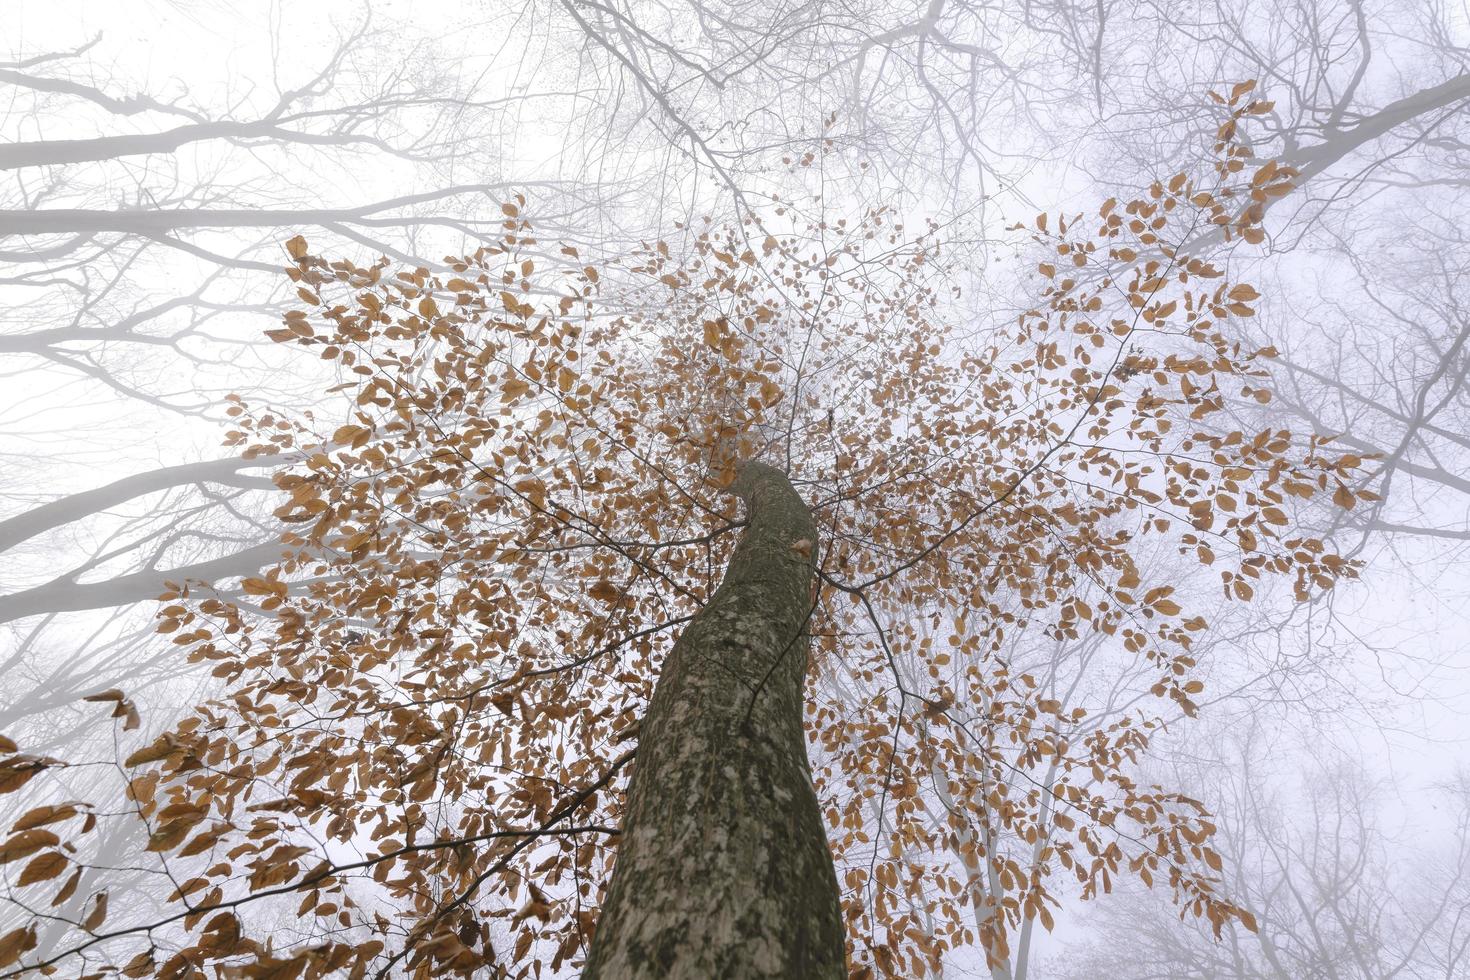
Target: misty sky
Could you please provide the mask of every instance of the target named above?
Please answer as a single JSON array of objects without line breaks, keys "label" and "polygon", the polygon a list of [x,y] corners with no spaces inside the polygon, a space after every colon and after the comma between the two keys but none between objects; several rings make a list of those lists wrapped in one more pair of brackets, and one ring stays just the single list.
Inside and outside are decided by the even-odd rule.
[{"label": "misty sky", "polygon": [[[114,722],[79,698],[115,686],[137,701],[149,736],[217,685],[151,634],[152,598],[179,571],[230,583],[258,568],[277,528],[268,468],[242,466],[223,444],[227,393],[290,410],[343,411],[322,393],[337,376],[263,338],[295,300],[283,242],[300,233],[323,255],[434,268],[498,235],[502,203],[523,192],[553,266],[559,242],[602,260],[660,239],[687,251],[694,227],[800,214],[852,219],[885,204],[916,232],[932,221],[955,273],[942,313],[965,337],[997,335],[1036,301],[1038,249],[1013,223],[1088,211],[1179,170],[1206,166],[1220,110],[1208,95],[1250,78],[1277,107],[1246,132],[1259,161],[1279,157],[1302,171],[1298,186],[1271,207],[1261,247],[1201,246],[1264,296],[1239,339],[1276,348],[1267,406],[1242,398],[1233,416],[1305,433],[1339,434],[1338,446],[1371,458],[1360,486],[1383,495],[1306,529],[1363,563],[1361,578],[1302,606],[1282,587],[1248,609],[1226,606],[1208,636],[1202,718],[1172,725],[1140,772],[1186,785],[1231,834],[1226,877],[1286,952],[1208,959],[1213,940],[1134,884],[1094,904],[1067,897],[1054,937],[1035,936],[1030,978],[1183,976],[1464,977],[1470,901],[1470,782],[1462,762],[1470,734],[1470,249],[1470,5],[1436,0],[1055,0],[687,3],[495,2],[10,2],[0,36],[0,309],[0,549],[0,732],[45,755],[112,753]],[[1292,887],[1341,873],[1341,907],[1319,931],[1304,927],[1303,908],[1327,906]],[[1362,858],[1352,876],[1325,856],[1329,843]],[[0,798],[7,823],[35,801],[16,793]],[[11,904],[0,906],[0,935],[28,920]],[[991,975],[972,954],[945,975]],[[1203,596],[1219,584],[1192,578],[1184,586]],[[1148,956],[1117,948],[1125,930]],[[115,494],[85,495],[131,477]]]}]

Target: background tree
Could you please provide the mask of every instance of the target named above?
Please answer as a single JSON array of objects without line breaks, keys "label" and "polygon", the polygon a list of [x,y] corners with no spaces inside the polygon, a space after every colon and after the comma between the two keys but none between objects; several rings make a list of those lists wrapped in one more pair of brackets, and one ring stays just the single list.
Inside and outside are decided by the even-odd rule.
[{"label": "background tree", "polygon": [[[1261,769],[1265,755],[1252,743],[1264,734],[1255,726],[1215,753],[1201,745],[1197,764],[1170,775],[1211,798],[1229,801],[1216,838],[1227,869],[1227,890],[1254,913],[1261,927],[1255,936],[1232,931],[1223,944],[1193,928],[1180,928],[1179,917],[1149,898],[1098,907],[1097,914],[1108,918],[1107,931],[1130,935],[1134,941],[1126,956],[1106,942],[1089,943],[1062,974],[1088,978],[1106,971],[1120,977],[1240,978],[1337,977],[1449,977],[1463,971],[1468,945],[1462,922],[1469,904],[1466,795],[1463,781],[1447,784],[1415,804],[1433,811],[1435,834],[1395,841],[1392,799],[1355,762],[1332,757],[1299,763],[1296,795],[1284,788],[1287,781]],[[1282,760],[1274,764],[1295,767],[1298,760]]]}]

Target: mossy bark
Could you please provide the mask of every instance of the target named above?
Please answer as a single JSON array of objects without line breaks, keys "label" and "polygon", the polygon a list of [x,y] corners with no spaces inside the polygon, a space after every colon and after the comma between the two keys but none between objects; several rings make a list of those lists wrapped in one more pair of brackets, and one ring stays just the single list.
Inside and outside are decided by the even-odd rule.
[{"label": "mossy bark", "polygon": [[796,978],[842,980],[847,976],[837,881],[812,782],[803,729],[803,690],[809,650],[808,626],[816,530],[809,509],[782,472],[764,464],[748,463],[733,488],[746,504],[748,521],[718,590],[686,628],[667,658],[641,729],[616,863],[583,980]]}]

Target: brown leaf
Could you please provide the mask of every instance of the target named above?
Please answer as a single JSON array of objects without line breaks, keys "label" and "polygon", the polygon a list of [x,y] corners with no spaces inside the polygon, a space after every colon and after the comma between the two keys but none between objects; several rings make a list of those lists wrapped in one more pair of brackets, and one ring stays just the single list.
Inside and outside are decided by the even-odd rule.
[{"label": "brown leaf", "polygon": [[18,884],[23,886],[52,879],[60,875],[68,866],[69,862],[65,855],[58,851],[51,851],[38,855],[25,865],[18,879]]},{"label": "brown leaf", "polygon": [[44,829],[31,829],[13,836],[0,845],[0,864],[8,863],[27,856],[45,847],[53,847],[61,843],[56,834]]},{"label": "brown leaf", "polygon": [[516,700],[514,694],[507,692],[502,692],[491,696],[490,700],[492,705],[503,714],[509,717],[514,715],[514,708],[516,704]]},{"label": "brown leaf", "polygon": [[128,769],[164,759],[174,752],[177,746],[170,734],[165,733],[150,745],[134,752],[125,759],[124,764]]},{"label": "brown leaf", "polygon": [[149,949],[139,953],[126,963],[122,970],[122,975],[131,978],[139,978],[147,976],[153,970],[154,964],[153,950]]},{"label": "brown leaf", "polygon": [[612,582],[605,579],[598,581],[587,590],[589,596],[602,602],[611,603],[619,599],[622,593]]},{"label": "brown leaf", "polygon": [[78,808],[74,803],[40,806],[28,811],[15,821],[12,830],[17,831],[27,830],[50,823],[70,818],[78,813]]},{"label": "brown leaf", "polygon": [[59,907],[69,900],[76,891],[82,875],[82,868],[77,867],[51,901],[51,907]]},{"label": "brown leaf", "polygon": [[0,937],[0,967],[6,967],[18,961],[24,953],[34,949],[37,944],[36,926],[31,924],[11,931]]},{"label": "brown leaf", "polygon": [[108,907],[108,894],[105,890],[95,896],[91,907],[82,923],[82,928],[88,931],[95,931],[105,920]]}]

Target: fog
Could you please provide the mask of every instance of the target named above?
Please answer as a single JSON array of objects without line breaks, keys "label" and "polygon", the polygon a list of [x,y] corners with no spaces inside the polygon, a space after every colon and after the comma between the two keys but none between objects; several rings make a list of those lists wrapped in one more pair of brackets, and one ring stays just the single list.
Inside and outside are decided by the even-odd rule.
[{"label": "fog", "polygon": [[[214,2],[9,0],[0,37],[0,459],[0,737],[0,748],[60,762],[0,796],[0,828],[41,806],[84,800],[100,814],[132,814],[123,760],[230,685],[154,629],[165,582],[210,582],[219,595],[254,602],[241,584],[280,558],[282,493],[271,477],[302,465],[295,450],[247,458],[225,442],[232,395],[290,418],[315,411],[333,428],[352,419],[327,390],[347,375],[268,336],[300,302],[286,241],[302,235],[314,256],[451,277],[453,258],[501,242],[509,215],[525,215],[536,233],[522,253],[559,275],[619,264],[656,241],[687,257],[704,228],[742,228],[752,243],[807,220],[856,225],[877,207],[939,244],[946,273],[936,312],[967,345],[1009,335],[1021,313],[1042,303],[1036,216],[1087,214],[1180,172],[1208,172],[1232,86],[1273,104],[1240,124],[1251,172],[1272,160],[1297,172],[1289,189],[1263,203],[1260,242],[1202,232],[1181,245],[1259,291],[1253,313],[1223,326],[1232,342],[1275,350],[1255,397],[1235,387],[1215,427],[1287,430],[1360,457],[1350,506],[1293,509],[1294,529],[1360,564],[1358,575],[1299,602],[1283,581],[1243,604],[1172,551],[1137,557],[1211,615],[1197,643],[1198,717],[1161,698],[1147,709],[1164,727],[1127,771],[1200,800],[1215,821],[1219,892],[1259,925],[1215,930],[1126,872],[1085,901],[1078,882],[1058,881],[1051,929],[1020,911],[1005,945],[955,945],[924,968],[926,976],[1024,978],[1470,978],[1470,773],[1464,768],[1470,676],[1470,5],[1436,0],[684,0]],[[41,961],[63,978],[114,965],[152,976],[197,922],[175,922],[177,880],[138,819],[107,819],[72,841],[79,886],[59,903],[20,882],[24,859],[1,862],[0,932],[25,952],[0,962],[0,976],[23,975]],[[1091,711],[1129,710],[1151,683],[1101,635],[1051,641],[1038,634],[1006,654]],[[235,909],[251,934],[281,953],[311,939],[292,896]],[[498,918],[499,975],[577,976],[576,959],[514,943]],[[275,952],[263,947],[179,976],[338,975],[264,971]],[[981,932],[983,882],[929,895]],[[834,703],[859,688],[829,672],[814,681]],[[359,903],[398,916],[402,902],[367,888]],[[107,927],[82,927],[100,892],[110,895]],[[648,299],[626,282],[608,295],[624,311]],[[417,977],[434,971],[385,957],[371,968]],[[938,783],[918,793],[935,815],[952,806]],[[885,833],[880,801],[867,831]]]}]

